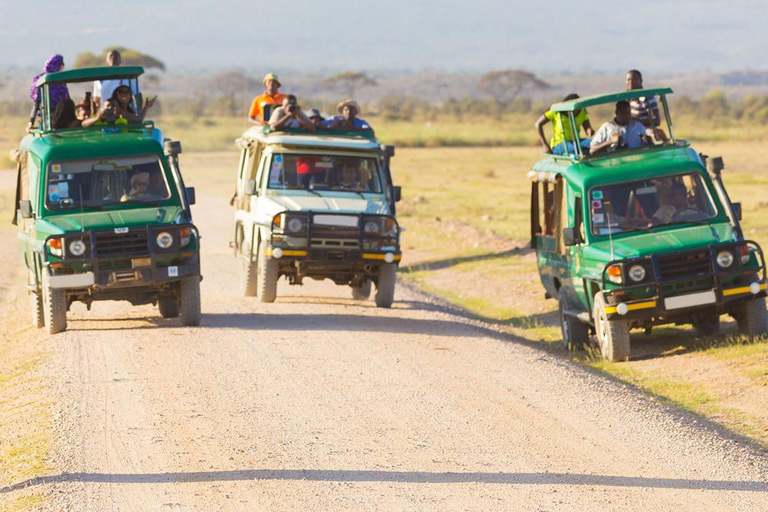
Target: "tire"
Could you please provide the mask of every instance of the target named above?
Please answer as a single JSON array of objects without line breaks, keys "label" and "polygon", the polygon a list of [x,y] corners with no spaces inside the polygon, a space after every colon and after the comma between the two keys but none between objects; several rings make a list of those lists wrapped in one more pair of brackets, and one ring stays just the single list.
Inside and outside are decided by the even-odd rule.
[{"label": "tire", "polygon": [[257,259],[258,263],[257,267],[258,275],[258,287],[257,294],[261,302],[270,303],[275,301],[277,294],[278,268],[276,260],[264,253],[263,245],[260,242]]},{"label": "tire", "polygon": [[596,339],[603,358],[612,362],[628,361],[630,353],[630,340],[629,327],[626,321],[620,320],[608,320],[605,310],[606,304],[602,292],[595,295],[593,316],[595,327]]},{"label": "tire", "polygon": [[45,326],[44,306],[43,301],[41,295],[33,291],[30,295],[31,319],[32,325],[36,328],[41,328]]},{"label": "tire", "polygon": [[737,305],[733,315],[736,320],[741,333],[748,336],[755,337],[765,335],[768,331],[768,311],[766,311],[766,298],[757,298]]},{"label": "tire", "polygon": [[396,274],[397,268],[394,263],[386,263],[379,266],[379,271],[375,301],[377,307],[386,308],[390,308],[394,300],[394,296],[396,280]]},{"label": "tire", "polygon": [[566,294],[564,288],[561,287],[558,292],[558,308],[562,337],[562,343],[567,350],[572,352],[582,350],[589,344],[589,327],[575,317],[565,314],[567,307]]},{"label": "tire", "polygon": [[240,278],[242,296],[247,297],[253,297],[257,296],[258,290],[258,272],[257,265],[250,256],[246,257],[240,257],[242,266],[241,271],[241,280]]},{"label": "tire", "polygon": [[163,318],[174,318],[179,316],[179,305],[173,297],[161,297],[158,301],[158,308],[160,313]]},{"label": "tire", "polygon": [[711,336],[715,335],[719,332],[720,328],[720,317],[716,313],[712,313],[711,315],[699,320],[694,322],[693,324],[699,336]]},{"label": "tire", "polygon": [[200,276],[194,276],[183,279],[180,284],[180,309],[179,314],[182,326],[196,326],[200,325],[201,319],[200,286]]},{"label": "tire", "polygon": [[370,297],[372,290],[372,282],[366,278],[362,286],[358,287],[354,286],[351,287],[352,291],[352,298],[355,300],[366,300]]},{"label": "tire", "polygon": [[66,316],[68,304],[65,291],[62,289],[51,288],[48,284],[46,279],[44,278],[42,290],[43,296],[44,324],[49,334],[55,334],[66,331],[67,325],[67,320]]}]

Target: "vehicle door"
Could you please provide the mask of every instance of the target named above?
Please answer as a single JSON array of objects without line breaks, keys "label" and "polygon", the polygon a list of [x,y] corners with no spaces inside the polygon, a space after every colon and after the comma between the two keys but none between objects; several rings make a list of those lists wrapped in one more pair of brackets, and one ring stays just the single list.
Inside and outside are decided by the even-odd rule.
[{"label": "vehicle door", "polygon": [[556,175],[533,182],[532,187],[531,215],[532,243],[536,250],[539,273],[543,285],[548,294],[553,297],[557,296],[557,283],[562,283],[564,276],[568,275],[568,263],[562,235],[562,216],[567,209],[563,207],[565,199],[562,180]]},{"label": "vehicle door", "polygon": [[563,216],[563,226],[576,228],[577,238],[576,244],[569,246],[564,246],[564,251],[566,255],[566,266],[562,276],[563,284],[567,283],[566,292],[571,307],[578,304],[580,309],[589,311],[592,298],[589,295],[583,273],[582,260],[583,262],[582,252],[586,235],[586,229],[584,217],[584,206],[581,192],[565,184],[564,189],[565,198]]}]

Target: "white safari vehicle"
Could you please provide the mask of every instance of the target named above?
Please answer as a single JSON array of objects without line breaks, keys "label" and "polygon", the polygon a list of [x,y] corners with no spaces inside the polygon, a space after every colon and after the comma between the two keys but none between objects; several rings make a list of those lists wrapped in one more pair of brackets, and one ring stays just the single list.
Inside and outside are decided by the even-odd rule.
[{"label": "white safari vehicle", "polygon": [[395,204],[400,198],[400,187],[393,186],[389,166],[395,147],[380,145],[372,133],[322,132],[316,134],[294,131],[271,132],[268,128],[255,127],[248,130],[236,141],[241,153],[237,175],[237,188],[231,203],[236,207],[234,242],[235,255],[242,263],[241,288],[244,296],[258,296],[262,302],[273,302],[276,298],[278,278],[285,276],[292,285],[300,285],[305,278],[330,279],[339,285],[351,286],[353,298],[363,300],[371,296],[372,284],[376,285],[375,303],[380,307],[390,307],[393,301],[397,267],[401,258],[399,239],[400,229],[395,218]]}]

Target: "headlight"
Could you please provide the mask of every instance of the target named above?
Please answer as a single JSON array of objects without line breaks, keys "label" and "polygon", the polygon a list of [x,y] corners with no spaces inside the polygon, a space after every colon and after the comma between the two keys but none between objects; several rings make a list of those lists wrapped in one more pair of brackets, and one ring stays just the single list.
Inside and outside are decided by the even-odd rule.
[{"label": "headlight", "polygon": [[616,284],[622,284],[623,282],[622,272],[622,268],[620,264],[615,264],[607,267],[607,274],[610,281]]},{"label": "headlight", "polygon": [[72,256],[79,257],[85,253],[86,249],[86,244],[81,240],[75,240],[70,242],[68,248],[69,252]]},{"label": "headlight", "polygon": [[168,232],[162,232],[157,235],[156,240],[157,245],[162,249],[167,249],[171,247],[173,243],[173,236]]},{"label": "headlight", "polygon": [[63,257],[63,253],[62,238],[52,238],[48,240],[47,244],[49,248],[51,254],[59,257]]},{"label": "headlight", "polygon": [[364,225],[364,232],[370,234],[378,234],[380,229],[380,223],[376,221],[367,221]]},{"label": "headlight", "polygon": [[718,253],[716,259],[718,265],[722,268],[727,268],[731,266],[734,262],[734,256],[731,251],[723,250]]},{"label": "headlight", "polygon": [[299,233],[303,229],[304,223],[301,218],[292,217],[287,220],[286,226],[286,231],[289,233]]},{"label": "headlight", "polygon": [[635,282],[640,282],[644,280],[646,276],[646,270],[644,266],[639,264],[634,264],[629,269],[628,274],[631,280]]}]

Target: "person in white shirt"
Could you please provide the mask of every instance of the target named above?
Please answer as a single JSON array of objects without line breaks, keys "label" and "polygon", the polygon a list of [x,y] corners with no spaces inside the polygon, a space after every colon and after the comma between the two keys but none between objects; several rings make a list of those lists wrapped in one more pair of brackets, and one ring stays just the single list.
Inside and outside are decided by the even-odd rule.
[{"label": "person in white shirt", "polygon": [[[137,80],[121,79],[112,79],[108,80],[95,81],[93,88],[93,98],[98,109],[103,98],[108,99],[112,97],[116,89],[122,85],[129,86],[134,97],[140,93]],[[106,62],[108,66],[120,66],[122,61],[121,53],[117,50],[110,50],[106,56]]]},{"label": "person in white shirt", "polygon": [[617,149],[636,149],[642,147],[650,142],[646,132],[645,126],[640,122],[632,118],[630,104],[626,101],[620,101],[616,103],[615,116],[613,120],[605,123],[599,128],[592,139],[590,146],[590,153],[593,154],[605,151],[614,151]]}]

